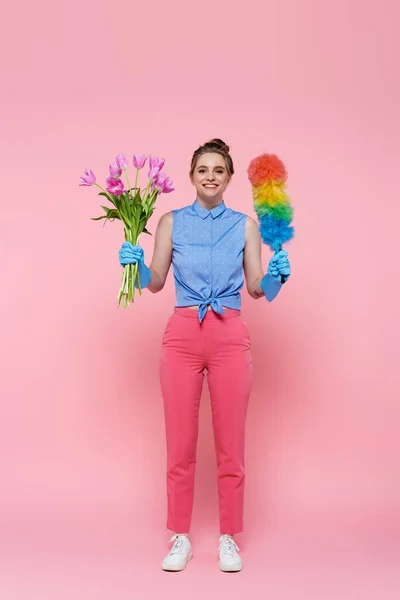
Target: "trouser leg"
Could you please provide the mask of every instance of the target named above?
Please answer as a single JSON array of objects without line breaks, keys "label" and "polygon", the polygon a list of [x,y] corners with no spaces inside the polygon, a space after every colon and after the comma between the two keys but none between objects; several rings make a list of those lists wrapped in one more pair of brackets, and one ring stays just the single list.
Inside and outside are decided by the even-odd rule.
[{"label": "trouser leg", "polygon": [[196,319],[174,314],[169,321],[163,339],[160,366],[160,379],[164,405],[167,452],[167,501],[168,505],[167,528],[180,533],[189,532],[192,517],[199,416],[199,408],[204,375],[200,325]]},{"label": "trouser leg", "polygon": [[245,474],[244,461],[245,425],[252,380],[252,364],[249,335],[245,324],[239,315],[229,318],[210,319],[207,342],[209,357],[207,364],[217,463],[217,478],[220,518],[220,534],[233,534],[243,531],[243,515]]}]

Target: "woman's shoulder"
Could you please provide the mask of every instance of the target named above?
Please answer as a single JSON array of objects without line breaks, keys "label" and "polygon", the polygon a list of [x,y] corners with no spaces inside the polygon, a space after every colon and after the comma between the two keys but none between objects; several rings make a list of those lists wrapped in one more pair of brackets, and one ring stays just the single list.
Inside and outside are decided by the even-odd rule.
[{"label": "woman's shoulder", "polygon": [[245,213],[241,211],[234,209],[230,207],[226,207],[227,210],[226,211],[228,215],[233,216],[237,218],[243,219],[245,220],[251,218]]},{"label": "woman's shoulder", "polygon": [[172,210],[168,212],[163,214],[160,218],[160,222],[162,220],[165,222],[172,222],[173,216],[173,212]]},{"label": "woman's shoulder", "polygon": [[258,224],[256,220],[252,217],[248,215],[245,215],[246,219],[246,227],[254,229],[255,228],[259,229],[258,228]]},{"label": "woman's shoulder", "polygon": [[172,211],[169,211],[161,216],[158,223],[158,228],[161,229],[168,229],[172,228],[173,219],[173,215]]}]

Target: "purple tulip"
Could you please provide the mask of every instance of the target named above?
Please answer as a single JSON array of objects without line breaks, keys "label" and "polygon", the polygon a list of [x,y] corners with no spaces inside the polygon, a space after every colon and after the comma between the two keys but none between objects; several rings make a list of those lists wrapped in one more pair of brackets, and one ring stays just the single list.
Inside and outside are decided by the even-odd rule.
[{"label": "purple tulip", "polygon": [[153,184],[153,188],[157,190],[162,193],[168,193],[174,191],[173,183],[171,179],[164,173],[160,171],[156,177],[154,179],[152,183]]},{"label": "purple tulip", "polygon": [[122,174],[122,169],[117,165],[116,160],[115,162],[109,165],[109,169],[110,175],[112,178],[118,179]]},{"label": "purple tulip", "polygon": [[133,164],[136,169],[142,169],[144,166],[147,159],[148,158],[144,155],[138,155],[134,154],[133,157]]},{"label": "purple tulip", "polygon": [[110,176],[106,178],[106,190],[110,193],[119,196],[124,190],[124,185],[122,180]]},{"label": "purple tulip", "polygon": [[173,188],[173,183],[169,176],[168,178],[167,176],[162,192],[163,193],[169,193],[175,190],[174,186]]},{"label": "purple tulip", "polygon": [[155,182],[153,181],[156,180],[158,175],[159,175],[160,171],[157,167],[155,168],[150,169],[148,176],[151,182]]},{"label": "purple tulip", "polygon": [[118,155],[115,160],[115,161],[117,165],[120,169],[125,170],[128,168],[128,162],[126,156],[123,154],[118,154]]},{"label": "purple tulip", "polygon": [[96,178],[94,174],[90,169],[86,169],[84,172],[83,177],[82,175],[79,179],[79,186],[89,186],[93,185],[96,181]]},{"label": "purple tulip", "polygon": [[164,166],[165,160],[166,159],[155,157],[150,156],[149,158],[149,162],[150,170],[151,171],[154,169],[158,169],[156,170],[161,171],[162,167]]}]

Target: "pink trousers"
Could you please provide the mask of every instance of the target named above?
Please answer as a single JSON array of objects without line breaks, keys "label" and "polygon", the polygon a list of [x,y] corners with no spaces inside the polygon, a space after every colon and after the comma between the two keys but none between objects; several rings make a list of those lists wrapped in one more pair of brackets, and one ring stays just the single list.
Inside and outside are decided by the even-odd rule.
[{"label": "pink trousers", "polygon": [[244,465],[245,422],[252,378],[252,362],[248,330],[238,310],[226,309],[222,316],[209,310],[200,325],[196,309],[176,308],[167,324],[162,343],[160,367],[160,377],[164,404],[167,448],[167,491],[168,507],[167,528],[178,533],[187,533],[190,529],[192,514],[200,400],[205,369],[207,372],[211,403],[217,465],[217,481],[219,501],[220,534],[234,534],[243,531]]}]

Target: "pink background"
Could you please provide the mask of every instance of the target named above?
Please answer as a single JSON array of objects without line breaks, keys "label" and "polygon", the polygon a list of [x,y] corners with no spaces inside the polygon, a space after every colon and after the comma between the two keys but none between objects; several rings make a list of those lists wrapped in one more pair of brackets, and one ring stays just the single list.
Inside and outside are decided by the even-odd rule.
[{"label": "pink background", "polygon": [[[398,598],[400,586],[394,568],[400,540],[399,429],[398,205],[395,193],[399,148],[398,5],[393,1],[252,0],[236,7],[227,1],[149,3],[40,0],[7,5],[1,38],[3,78],[1,162],[4,170],[1,221],[2,321],[0,550],[0,591],[3,598],[136,598],[144,600],[190,593],[192,598],[225,594],[230,598],[254,597],[303,598]],[[167,158],[165,169],[175,182],[176,192],[160,198],[149,228],[153,231],[162,212],[191,203],[195,197],[187,175],[193,150],[214,135],[230,143],[236,174],[224,197],[231,207],[254,215],[246,170],[250,159],[262,152],[276,152],[287,165],[297,233],[289,250],[293,276],[273,305],[243,295],[243,312],[253,343],[255,383],[248,417],[246,531],[238,538],[246,568],[232,580],[217,571],[216,548],[218,531],[214,452],[207,389],[202,406],[193,533],[196,559],[181,576],[162,573],[159,563],[167,550],[164,473],[165,461],[163,414],[158,381],[158,358],[162,332],[175,302],[172,276],[161,295],[144,294],[133,308],[118,310],[115,301],[121,274],[117,251],[124,238],[118,222],[103,226],[88,219],[101,213],[95,189],[78,188],[78,178],[89,166],[102,182],[116,153],[152,153]],[[146,236],[142,241],[149,263],[153,240]],[[270,254],[264,248],[264,268]]]}]

